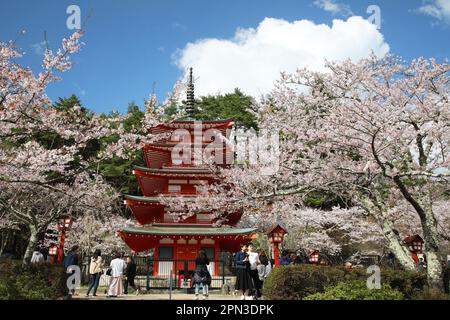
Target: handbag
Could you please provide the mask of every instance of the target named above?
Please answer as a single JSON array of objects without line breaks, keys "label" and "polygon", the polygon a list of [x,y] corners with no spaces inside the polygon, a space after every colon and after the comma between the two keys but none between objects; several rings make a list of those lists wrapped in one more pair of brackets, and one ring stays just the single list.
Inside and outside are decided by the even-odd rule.
[{"label": "handbag", "polygon": [[111,276],[112,272],[112,268],[108,268],[106,271],[106,275],[109,276]]}]

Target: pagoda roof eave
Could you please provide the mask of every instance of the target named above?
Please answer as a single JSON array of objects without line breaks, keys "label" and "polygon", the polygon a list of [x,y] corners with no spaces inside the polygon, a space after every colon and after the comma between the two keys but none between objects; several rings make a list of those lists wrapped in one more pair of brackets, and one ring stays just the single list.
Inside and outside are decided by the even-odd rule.
[{"label": "pagoda roof eave", "polygon": [[210,120],[208,121],[195,119],[191,119],[181,119],[170,122],[157,125],[148,129],[149,133],[157,133],[167,131],[171,131],[175,129],[193,129],[197,123],[201,123],[203,129],[216,128],[227,128],[231,127],[234,123],[234,119],[214,120]]},{"label": "pagoda roof eave", "polygon": [[[187,147],[192,146],[208,146],[212,145],[217,147],[219,147],[219,145],[216,146],[216,142],[212,141],[191,142],[175,141],[167,141],[165,142],[154,142],[146,144],[145,144],[144,148],[155,147],[165,147],[163,146],[170,147],[178,147],[183,146]],[[226,144],[220,144],[220,146],[227,147],[226,146]]]},{"label": "pagoda roof eave", "polygon": [[226,125],[230,123],[234,123],[234,119],[229,118],[227,119],[208,120],[204,120],[189,118],[180,118],[173,121],[157,125],[158,126],[152,127],[149,129],[160,127],[169,127],[174,126],[178,124],[182,124],[186,123],[187,124],[191,124],[196,122],[200,122],[204,124],[209,124]]},{"label": "pagoda roof eave", "polygon": [[198,174],[212,174],[211,170],[207,169],[194,169],[196,168],[191,169],[184,167],[186,168],[150,168],[138,166],[136,166],[132,169],[144,172],[153,173],[177,173]]},{"label": "pagoda roof eave", "polygon": [[224,227],[198,226],[192,227],[184,225],[182,226],[170,225],[172,226],[160,226],[138,227],[129,227],[123,228],[120,232],[128,234],[150,235],[163,236],[209,236],[213,237],[226,235],[231,236],[247,235],[255,232],[259,229],[255,228],[244,228]]},{"label": "pagoda roof eave", "polygon": [[231,122],[234,122],[234,120],[230,118],[228,119],[209,120],[204,120],[189,118],[180,118],[182,119],[178,119],[170,123],[176,124],[179,123],[188,123],[199,122],[207,124],[227,124]]},{"label": "pagoda roof eave", "polygon": [[124,198],[128,200],[140,201],[147,202],[159,202],[164,198],[168,198],[181,197],[185,200],[190,201],[194,201],[195,199],[195,197],[189,196],[175,195],[177,196],[171,195],[161,195],[154,197],[137,196],[129,195],[124,195]]}]

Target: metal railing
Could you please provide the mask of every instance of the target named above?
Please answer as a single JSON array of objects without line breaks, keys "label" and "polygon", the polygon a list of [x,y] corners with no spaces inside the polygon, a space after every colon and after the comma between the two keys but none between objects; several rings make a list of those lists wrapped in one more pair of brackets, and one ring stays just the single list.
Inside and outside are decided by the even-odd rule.
[{"label": "metal railing", "polygon": [[[135,257],[136,269],[135,285],[148,291],[152,289],[169,289],[172,281],[172,289],[187,289],[192,287],[192,280],[195,270],[195,260],[154,260],[152,256]],[[210,289],[218,289],[222,288],[224,284],[230,281],[234,283],[235,279],[235,268],[231,265],[223,260],[211,260],[209,267],[211,279]],[[108,286],[110,281],[110,276],[107,276],[104,271],[100,279],[100,286]],[[104,255],[105,272],[112,258]]]}]

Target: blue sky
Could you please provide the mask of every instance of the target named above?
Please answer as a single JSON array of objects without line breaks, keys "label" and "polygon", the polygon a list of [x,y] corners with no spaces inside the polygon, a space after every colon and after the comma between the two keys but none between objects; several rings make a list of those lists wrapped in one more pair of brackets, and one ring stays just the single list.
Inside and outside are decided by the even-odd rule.
[{"label": "blue sky", "polygon": [[[409,59],[421,56],[435,57],[440,61],[450,56],[450,20],[449,16],[450,0],[358,1],[343,0],[311,1],[286,0],[282,1],[252,0],[241,1],[233,0],[214,1],[200,0],[185,1],[177,0],[127,0],[96,0],[86,1],[44,0],[36,1],[20,0],[10,1],[0,0],[2,9],[6,7],[0,20],[0,41],[16,39],[23,28],[27,32],[17,39],[18,46],[27,53],[19,62],[39,72],[42,58],[39,52],[39,43],[43,41],[45,30],[51,48],[58,48],[61,39],[72,32],[66,28],[66,8],[73,3],[80,7],[82,21],[87,20],[85,26],[86,34],[82,41],[86,44],[80,53],[73,56],[74,67],[68,72],[63,74],[63,80],[50,86],[47,92],[52,99],[74,93],[79,96],[84,105],[98,112],[125,111],[129,102],[135,100],[140,106],[152,90],[152,83],[156,82],[156,91],[159,98],[163,99],[176,80],[180,78],[187,63],[194,64],[194,73],[201,75],[205,87],[217,84],[217,91],[227,92],[231,87],[242,84],[243,75],[226,74],[224,67],[215,73],[210,64],[226,64],[226,60],[214,59],[215,52],[220,53],[224,44],[223,39],[233,39],[238,29],[255,30],[267,18],[276,18],[263,24],[266,31],[285,20],[288,27],[291,22],[307,19],[315,25],[325,24],[331,27],[333,19],[347,20],[352,15],[361,16],[365,19],[371,15],[365,12],[369,5],[378,5],[381,11],[381,28],[379,32],[391,52]],[[272,55],[265,57],[263,68],[272,69],[282,61]],[[348,33],[355,32],[355,43],[361,42],[365,35],[358,35],[352,23],[345,27]],[[248,44],[264,37],[258,32],[249,36]],[[302,48],[315,47],[314,37],[301,44]],[[353,55],[352,48],[336,48],[339,57],[347,52]],[[185,51],[187,43],[198,43],[202,39],[213,39],[202,43]],[[306,60],[307,56],[299,56],[299,66]],[[203,67],[211,72],[207,73],[195,69]],[[305,30],[301,25],[292,34]],[[295,42],[295,38],[282,40],[288,43]],[[246,53],[241,51],[234,59],[238,59]],[[208,49],[197,55],[196,50],[204,50],[206,45]],[[211,77],[227,79],[225,83]],[[244,51],[250,46],[241,46],[239,50]],[[328,55],[324,52],[317,52],[317,56]],[[371,36],[379,40],[374,30]],[[274,48],[279,43],[272,39]],[[376,43],[381,52],[382,43]]]}]

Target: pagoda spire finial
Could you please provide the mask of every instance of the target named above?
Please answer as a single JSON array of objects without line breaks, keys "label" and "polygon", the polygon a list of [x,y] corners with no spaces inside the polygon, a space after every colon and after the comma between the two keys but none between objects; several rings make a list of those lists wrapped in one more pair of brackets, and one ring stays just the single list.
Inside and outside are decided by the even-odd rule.
[{"label": "pagoda spire finial", "polygon": [[186,110],[188,117],[192,118],[193,116],[195,99],[194,97],[194,93],[193,74],[193,69],[191,66],[189,69],[189,78],[186,95]]}]

